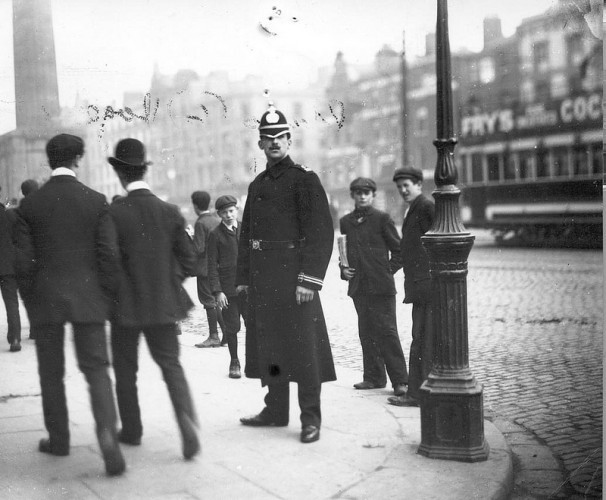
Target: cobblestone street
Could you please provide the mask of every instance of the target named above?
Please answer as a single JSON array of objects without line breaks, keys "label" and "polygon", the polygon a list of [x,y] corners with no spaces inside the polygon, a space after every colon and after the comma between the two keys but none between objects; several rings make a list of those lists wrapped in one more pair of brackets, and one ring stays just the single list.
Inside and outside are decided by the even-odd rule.
[{"label": "cobblestone street", "polygon": [[[498,248],[480,233],[469,257],[468,298],[470,365],[472,372],[484,387],[484,410],[486,419],[503,419],[523,427],[548,446],[560,461],[568,478],[555,497],[560,498],[596,498],[602,495],[602,407],[603,271],[601,251]],[[323,291],[321,295],[336,363],[358,369],[361,377],[361,350],[357,334],[357,317],[351,300],[346,294],[346,283],[340,280],[335,253],[327,274]],[[403,304],[403,277],[400,271],[396,276],[399,332],[407,359],[410,344],[411,306]],[[198,306],[184,329],[206,321],[201,318],[203,309]]]}]

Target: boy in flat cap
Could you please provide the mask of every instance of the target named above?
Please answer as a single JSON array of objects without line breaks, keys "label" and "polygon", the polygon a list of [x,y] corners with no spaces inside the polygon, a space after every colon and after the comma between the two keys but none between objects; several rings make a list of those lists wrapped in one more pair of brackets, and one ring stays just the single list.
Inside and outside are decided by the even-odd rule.
[{"label": "boy in flat cap", "polygon": [[105,196],[85,186],[76,179],[75,171],[84,153],[84,144],[81,138],[67,134],[60,134],[47,142],[46,151],[52,172],[50,181],[23,199],[18,210],[16,232],[20,281],[32,331],[35,337],[45,425],[50,437],[39,442],[39,451],[58,456],[68,455],[70,451],[70,438],[64,379],[64,325],[71,322],[78,365],[88,383],[97,436],[108,476],[124,473],[125,463],[119,447],[116,432],[116,414],[112,383],[108,372],[109,364],[104,323],[110,318],[110,299],[115,292],[119,271],[116,234]]},{"label": "boy in flat cap", "polygon": [[405,394],[408,377],[405,360],[397,330],[394,273],[399,267],[391,263],[400,258],[400,240],[393,221],[389,215],[373,207],[373,203],[376,195],[376,184],[372,179],[359,177],[350,183],[350,193],[355,205],[355,210],[340,219],[340,232],[346,236],[347,247],[348,267],[341,266],[341,278],[349,282],[348,295],[352,297],[358,316],[359,335],[363,354],[363,381],[355,384],[355,388],[361,390],[383,388],[386,384],[385,367],[389,376],[394,392],[397,396]]},{"label": "boy in flat cap", "polygon": [[193,305],[182,285],[185,275],[192,275],[195,261],[193,245],[185,229],[185,221],[177,207],[161,200],[152,193],[149,186],[143,179],[150,162],[146,161],[144,144],[135,139],[123,139],[117,143],[114,157],[108,158],[128,195],[111,203],[110,211],[117,229],[122,269],[120,285],[112,321],[111,339],[119,410],[122,426],[119,436],[121,442],[132,445],[140,445],[143,430],[137,392],[138,348],[140,333],[144,334],[151,355],[160,368],[169,393],[182,439],[182,452],[185,459],[190,459],[200,451],[197,417],[183,368],[180,363],[177,322],[183,320]]},{"label": "boy in flat cap", "polygon": [[432,226],[435,212],[434,203],[422,193],[423,172],[411,166],[395,170],[393,179],[403,199],[408,205],[402,228],[401,249],[399,267],[403,267],[405,282],[405,294],[404,303],[412,303],[412,340],[409,361],[409,383],[407,393],[402,396],[388,397],[388,403],[398,406],[419,406],[419,389],[431,370],[433,359],[433,337],[431,295],[431,283],[429,269],[429,259],[420,239]]},{"label": "boy in flat cap", "polygon": [[224,335],[230,353],[229,378],[241,378],[241,369],[238,354],[238,343],[237,334],[241,328],[240,315],[245,319],[246,298],[244,294],[238,294],[235,285],[239,237],[241,229],[241,223],[238,219],[237,199],[230,195],[222,195],[215,201],[215,208],[222,222],[216,228],[211,231],[208,244],[208,271],[211,290],[215,298],[218,308],[221,312],[225,326]]},{"label": "boy in flat cap", "polygon": [[326,195],[317,175],[305,167],[292,161],[288,154],[291,144],[290,129],[284,115],[271,104],[261,118],[259,147],[267,157],[267,168],[256,177],[250,185],[243,215],[239,245],[236,283],[240,290],[248,288],[249,307],[247,321],[245,373],[247,377],[260,378],[263,386],[268,386],[264,409],[257,415],[240,419],[242,424],[250,426],[287,426],[289,419],[289,382],[297,382],[302,430],[299,439],[304,443],[316,442],[320,437],[321,415],[320,395],[322,383],[336,379],[331,350],[319,295],[333,248],[334,232]]}]

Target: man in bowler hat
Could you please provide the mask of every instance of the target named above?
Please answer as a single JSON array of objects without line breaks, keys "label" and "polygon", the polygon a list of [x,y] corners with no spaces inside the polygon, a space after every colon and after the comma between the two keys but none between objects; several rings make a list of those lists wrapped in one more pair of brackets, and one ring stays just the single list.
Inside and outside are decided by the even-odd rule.
[{"label": "man in bowler hat", "polygon": [[291,144],[290,129],[285,116],[271,104],[269,110],[262,115],[259,128],[260,138],[258,145],[267,158],[267,167],[250,184],[242,220],[236,280],[238,291],[248,289],[249,305],[247,323],[245,373],[247,377],[260,378],[263,386],[268,386],[264,409],[257,415],[241,418],[241,423],[248,426],[287,426],[289,419],[289,382],[297,382],[302,430],[299,438],[304,444],[319,440],[321,421],[320,391],[322,382],[336,380],[331,350],[319,295],[332,251],[334,234],[327,198],[318,176],[307,168],[294,162],[288,154]]},{"label": "man in bowler hat", "polygon": [[435,213],[434,203],[422,193],[423,172],[415,167],[405,167],[395,171],[393,179],[403,199],[408,205],[402,227],[400,262],[396,268],[403,267],[405,294],[404,303],[412,304],[412,340],[409,361],[409,381],[407,394],[388,397],[388,403],[398,406],[419,406],[419,389],[428,376],[432,367],[434,350],[431,295],[431,282],[429,270],[429,258],[422,244],[421,237],[432,227]]},{"label": "man in bowler hat", "polygon": [[177,207],[161,200],[152,193],[149,186],[143,179],[150,162],[146,161],[144,144],[131,138],[118,141],[114,156],[107,158],[128,194],[112,203],[110,211],[117,230],[122,269],[115,309],[113,313],[111,339],[118,405],[122,426],[118,438],[123,444],[140,445],[143,430],[136,384],[138,365],[138,347],[140,332],[144,334],[151,355],[160,368],[169,393],[182,439],[182,452],[185,459],[192,459],[200,451],[197,416],[183,369],[179,361],[179,344],[177,338],[177,322],[186,318],[188,310],[194,305],[181,285],[184,278],[192,273],[195,259],[192,243],[185,229],[185,221]]},{"label": "man in bowler hat", "polygon": [[49,437],[40,441],[39,451],[58,456],[68,455],[70,450],[70,438],[64,380],[64,328],[66,321],[72,324],[75,349],[79,367],[88,383],[97,436],[108,475],[120,475],[125,469],[125,463],[118,444],[116,432],[116,414],[112,383],[108,373],[109,363],[104,324],[109,317],[111,297],[115,291],[118,272],[116,233],[105,197],[77,181],[75,172],[84,153],[84,143],[80,137],[61,133],[47,142],[46,151],[52,172],[50,180],[39,189],[23,199],[17,213],[16,240],[18,250],[17,261],[21,287],[27,289],[23,295],[36,345],[44,418]]}]

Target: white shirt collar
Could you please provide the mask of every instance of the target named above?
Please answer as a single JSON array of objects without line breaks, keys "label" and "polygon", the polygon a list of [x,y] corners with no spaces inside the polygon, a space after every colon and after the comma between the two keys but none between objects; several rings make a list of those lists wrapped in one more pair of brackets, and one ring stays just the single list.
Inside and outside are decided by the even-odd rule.
[{"label": "white shirt collar", "polygon": [[76,177],[76,173],[71,169],[66,167],[56,167],[51,173],[51,177],[62,175],[68,175],[74,177]]},{"label": "white shirt collar", "polygon": [[135,181],[130,183],[126,186],[126,191],[130,193],[131,192],[135,190],[144,189],[150,190],[150,187],[148,183],[144,181],[140,180],[139,181]]},{"label": "white shirt collar", "polygon": [[237,221],[231,226],[229,226],[222,221],[222,224],[229,230],[234,230],[234,232],[237,228]]}]

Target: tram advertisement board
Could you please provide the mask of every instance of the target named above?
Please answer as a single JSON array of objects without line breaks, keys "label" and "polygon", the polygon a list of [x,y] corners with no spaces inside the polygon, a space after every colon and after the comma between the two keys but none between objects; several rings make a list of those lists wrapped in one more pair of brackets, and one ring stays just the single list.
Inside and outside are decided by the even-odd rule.
[{"label": "tram advertisement board", "polygon": [[460,134],[461,142],[467,145],[497,140],[536,134],[558,133],[602,127],[602,95],[598,92],[571,95],[561,99],[540,102],[524,105],[517,108],[504,108],[491,111],[486,111],[475,109],[472,114],[463,114],[461,118]]}]

